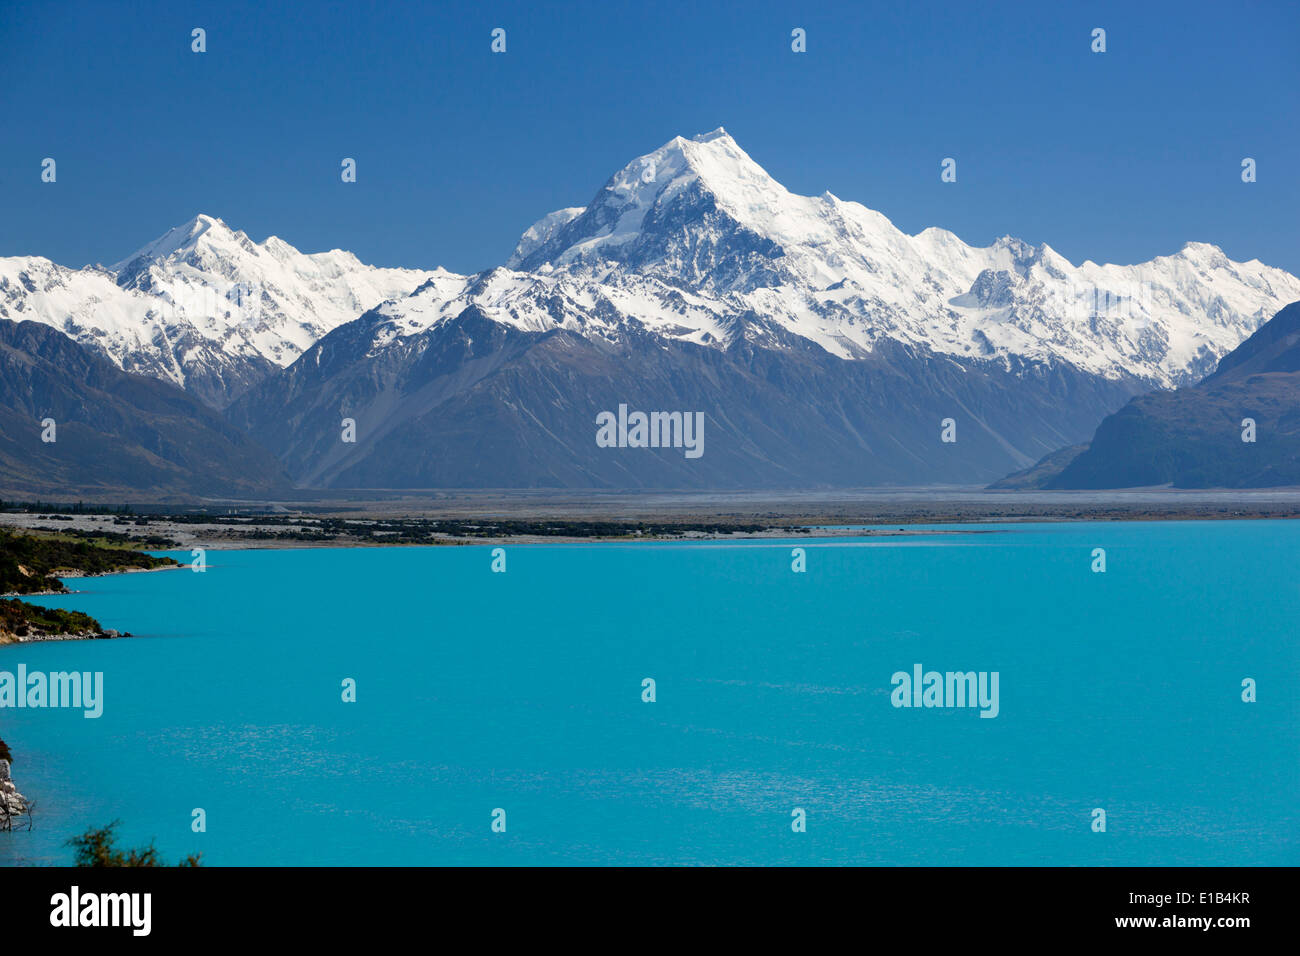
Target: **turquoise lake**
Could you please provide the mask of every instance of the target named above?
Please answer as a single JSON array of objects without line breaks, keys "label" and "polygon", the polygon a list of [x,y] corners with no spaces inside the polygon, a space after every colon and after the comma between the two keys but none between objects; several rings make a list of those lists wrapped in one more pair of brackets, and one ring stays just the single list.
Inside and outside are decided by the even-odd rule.
[{"label": "turquoise lake", "polygon": [[[491,546],[208,551],[206,573],[177,570],[70,581],[82,593],[34,601],[87,612],[134,639],[0,647],[0,670],[104,672],[104,716],[87,720],[77,710],[0,710],[0,734],[15,752],[14,781],[37,806],[34,831],[0,835],[0,864],[69,863],[66,838],[119,817],[124,844],[156,843],[167,859],[201,850],[208,865],[652,864],[1229,865],[1300,864],[1300,523],[1285,520],[987,525],[913,537],[531,545],[506,545],[507,573],[491,573]],[[999,672],[999,715],[985,720],[975,708],[894,708],[891,674],[924,670]],[[791,572],[793,547],[806,549],[806,573]],[[191,832],[192,809],[206,810],[207,832]],[[1106,573],[1093,573],[1093,548],[1106,549]],[[506,833],[492,832],[493,809],[506,810]],[[642,679],[655,679],[656,702],[642,702]],[[342,701],[343,679],[356,680],[357,702]],[[792,832],[792,809],[806,811],[806,832]],[[1242,702],[1244,679],[1256,681],[1258,701]],[[1093,808],[1106,810],[1106,832],[1093,832]]]}]

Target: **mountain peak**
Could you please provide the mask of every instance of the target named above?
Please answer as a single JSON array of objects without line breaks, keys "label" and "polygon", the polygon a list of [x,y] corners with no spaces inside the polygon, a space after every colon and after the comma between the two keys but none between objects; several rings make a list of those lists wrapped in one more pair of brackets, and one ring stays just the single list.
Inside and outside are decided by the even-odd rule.
[{"label": "mountain peak", "polygon": [[773,182],[768,175],[737,143],[721,126],[712,131],[687,138],[679,135],[652,152],[636,158],[610,180],[610,184],[620,184],[630,178],[639,179],[642,186],[658,186],[657,192],[672,181],[668,173],[706,179],[710,188],[724,190],[738,178],[749,177],[764,181]]},{"label": "mountain peak", "polygon": [[[881,213],[826,191],[815,197],[795,194],[776,181],[722,128],[690,137],[678,136],[628,163],[607,180],[588,205],[556,210],[525,231],[505,267],[466,288],[434,283],[402,329],[424,330],[472,300],[502,321],[531,331],[558,326],[608,330],[627,322],[696,344],[795,335],[840,358],[860,359],[886,338],[960,357],[1014,356],[1035,361],[1062,361],[1112,382],[1136,376],[1166,386],[1204,375],[1217,357],[1238,344],[1280,302],[1300,297],[1300,279],[1260,265],[1232,264],[1209,244],[1189,243],[1181,254],[1134,266],[1075,265],[1047,245],[1002,234],[988,246],[972,247],[951,232],[933,226],[909,237]],[[1099,307],[1110,315],[1100,323],[1092,320]]]},{"label": "mountain peak", "polygon": [[511,263],[532,270],[548,262],[556,266],[603,257],[620,257],[628,243],[640,236],[647,221],[658,222],[679,199],[690,204],[705,195],[708,204],[762,234],[770,225],[769,220],[787,215],[791,195],[738,145],[724,128],[719,128],[687,139],[679,135],[653,151],[631,161],[612,176],[580,214],[558,221],[549,217],[534,225],[522,238]]},{"label": "mountain peak", "polygon": [[157,241],[159,242],[170,236],[178,237],[183,236],[193,241],[206,234],[211,233],[215,235],[228,236],[237,235],[237,231],[228,226],[221,218],[200,213],[183,223],[175,227]]},{"label": "mountain peak", "polygon": [[183,223],[172,228],[162,235],[111,267],[114,272],[137,271],[141,262],[154,261],[175,257],[183,258],[194,252],[200,245],[241,246],[251,245],[251,241],[244,233],[233,230],[219,218],[200,213]]},{"label": "mountain peak", "polygon": [[1211,243],[1196,241],[1190,241],[1183,244],[1178,254],[1186,259],[1193,259],[1212,266],[1223,266],[1229,263],[1228,258],[1220,247]]},{"label": "mountain peak", "polygon": [[692,138],[692,142],[705,144],[724,139],[734,143],[734,140],[722,125],[710,132],[699,134]]}]

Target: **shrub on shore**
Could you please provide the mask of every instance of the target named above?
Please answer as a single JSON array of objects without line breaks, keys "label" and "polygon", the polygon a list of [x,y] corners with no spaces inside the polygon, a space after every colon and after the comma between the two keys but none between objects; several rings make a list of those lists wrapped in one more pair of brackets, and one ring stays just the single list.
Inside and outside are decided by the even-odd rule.
[{"label": "shrub on shore", "polygon": [[9,634],[24,638],[34,635],[65,635],[69,634],[102,633],[104,629],[96,619],[82,612],[42,607],[16,599],[0,599],[0,644],[5,642],[3,635]]},{"label": "shrub on shore", "polygon": [[[84,868],[121,867],[163,867],[169,865],[161,861],[157,850],[152,841],[148,846],[123,850],[115,846],[115,831],[121,821],[115,820],[104,827],[91,829],[67,842],[74,850],[74,865]],[[182,867],[201,867],[201,854],[191,854],[175,865]]]}]

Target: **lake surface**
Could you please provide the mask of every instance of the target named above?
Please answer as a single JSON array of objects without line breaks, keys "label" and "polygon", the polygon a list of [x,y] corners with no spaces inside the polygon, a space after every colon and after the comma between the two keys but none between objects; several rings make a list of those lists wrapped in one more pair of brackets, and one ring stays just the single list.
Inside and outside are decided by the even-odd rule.
[{"label": "lake surface", "polygon": [[[182,570],[78,580],[83,593],[34,601],[87,612],[135,639],[0,647],[0,670],[104,672],[104,716],[91,720],[72,710],[0,710],[0,734],[13,748],[18,788],[38,803],[35,831],[0,835],[0,863],[68,863],[67,837],[120,817],[123,843],[156,842],[168,859],[201,850],[208,865],[433,864],[1300,864],[1300,522],[1248,521],[981,525],[994,533],[772,541],[506,546],[506,573],[491,573],[491,546],[209,551],[205,574]],[[891,676],[923,669],[999,673],[999,715],[987,720],[974,708],[894,708]],[[791,548],[806,549],[807,572],[792,573]],[[191,832],[193,809],[206,810],[207,832]],[[1258,702],[1242,702],[1243,679],[1256,680]],[[357,702],[342,702],[343,679],[356,680]],[[1106,573],[1092,572],[1094,548],[1106,549]],[[642,679],[655,679],[656,702],[642,702]],[[506,833],[492,832],[494,809],[506,810]],[[1094,808],[1106,810],[1106,832],[1092,831]],[[806,832],[792,831],[793,808],[805,810]]]}]

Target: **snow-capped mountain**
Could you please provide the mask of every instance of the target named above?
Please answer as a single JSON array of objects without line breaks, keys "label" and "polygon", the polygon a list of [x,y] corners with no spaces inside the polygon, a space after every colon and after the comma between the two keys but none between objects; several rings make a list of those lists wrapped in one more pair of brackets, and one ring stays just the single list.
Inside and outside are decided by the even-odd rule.
[{"label": "snow-capped mountain", "polygon": [[[616,172],[588,205],[552,212],[527,230],[505,266],[469,277],[440,273],[404,299],[389,301],[323,338],[298,361],[232,406],[230,416],[280,453],[290,473],[308,485],[387,488],[562,486],[711,487],[982,483],[1087,437],[1097,421],[1142,390],[1198,379],[1285,302],[1300,298],[1300,279],[1257,262],[1233,263],[1213,246],[1191,243],[1174,255],[1136,266],[1073,265],[1051,249],[1008,238],[979,249],[938,228],[907,236],[880,214],[832,195],[797,197],[771,178],[722,129],[690,140],[677,138]],[[625,403],[630,408],[703,410],[710,450],[693,462],[662,448],[621,455],[594,442],[594,416]],[[354,418],[360,436],[354,445],[337,440],[340,416]],[[940,422],[954,420],[960,440],[941,442]]]},{"label": "snow-capped mountain", "polygon": [[124,370],[146,374],[178,384],[216,408],[222,406],[279,367],[286,366],[329,331],[389,298],[404,296],[431,275],[424,271],[370,267],[345,250],[305,255],[274,235],[260,244],[211,216],[199,215],[110,267],[66,268],[39,257],[0,258],[0,318],[42,321],[103,355]]},{"label": "snow-capped mountain", "polygon": [[[689,140],[679,137],[624,166],[583,206],[557,210],[526,229],[506,265],[471,276],[374,269],[339,251],[306,257],[274,237],[259,244],[205,216],[179,227],[110,269],[66,270],[40,259],[0,260],[0,317],[40,319],[112,357],[121,367],[169,379],[203,396],[279,456],[291,477],[309,486],[347,488],[518,487],[785,487],[985,483],[1090,436],[1100,420],[1140,392],[1198,381],[1270,316],[1300,297],[1300,278],[1256,262],[1234,263],[1212,244],[1189,243],[1176,253],[1134,266],[1073,264],[1051,249],[1008,237],[979,249],[936,227],[908,236],[877,212],[827,193],[810,198],[787,192],[720,129]],[[619,406],[704,413],[709,450],[690,460],[672,448],[610,449],[595,442],[594,418]],[[339,441],[342,418],[354,419],[357,441]],[[940,422],[954,422],[957,441],[940,439]]]},{"label": "snow-capped mountain", "polygon": [[561,327],[582,335],[616,337],[631,323],[664,337],[725,349],[740,336],[757,345],[795,336],[843,359],[861,359],[886,338],[952,356],[1068,364],[1114,381],[1128,375],[1164,388],[1197,380],[1281,307],[1300,297],[1300,278],[1256,262],[1234,263],[1212,244],[1188,243],[1178,253],[1135,266],[1072,264],[1049,247],[1006,237],[986,248],[972,247],[938,227],[909,237],[878,212],[830,194],[807,198],[790,193],[748,156],[723,129],[687,140],[679,137],[628,164],[611,178],[588,206],[558,210],[528,228],[505,268],[457,281],[450,276],[379,310],[376,343],[424,331],[474,305],[490,317],[529,332]]}]

